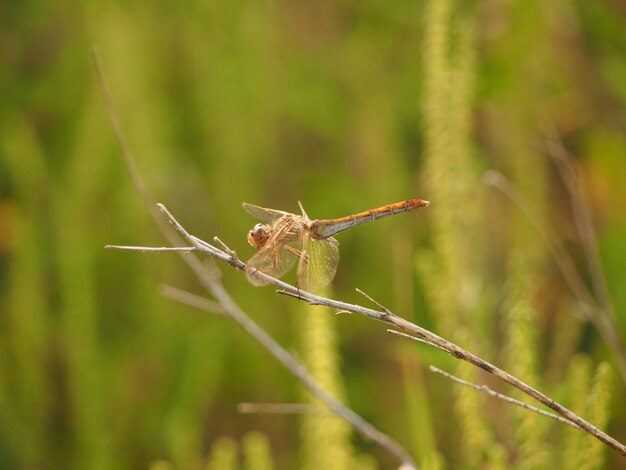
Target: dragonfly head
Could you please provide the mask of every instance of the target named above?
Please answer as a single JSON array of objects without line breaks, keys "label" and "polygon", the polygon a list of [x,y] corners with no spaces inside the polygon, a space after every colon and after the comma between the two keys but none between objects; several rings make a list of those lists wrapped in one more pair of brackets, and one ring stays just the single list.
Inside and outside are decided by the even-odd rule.
[{"label": "dragonfly head", "polygon": [[270,235],[270,229],[268,225],[262,224],[257,224],[248,232],[247,239],[250,245],[258,249],[265,245]]}]

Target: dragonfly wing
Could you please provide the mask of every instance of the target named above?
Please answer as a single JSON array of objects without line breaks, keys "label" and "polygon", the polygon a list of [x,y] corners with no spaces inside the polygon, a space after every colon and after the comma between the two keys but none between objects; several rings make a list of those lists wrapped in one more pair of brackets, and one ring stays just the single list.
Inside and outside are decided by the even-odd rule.
[{"label": "dragonfly wing", "polygon": [[279,278],[286,274],[294,265],[300,254],[301,238],[291,235],[296,224],[293,218],[283,218],[275,223],[272,228],[272,234],[268,240],[253,257],[249,259],[245,266],[245,270],[249,281],[254,285],[268,285],[267,281],[254,275],[255,272],[259,271],[276,278]]},{"label": "dragonfly wing", "polygon": [[244,202],[242,205],[243,209],[251,215],[256,218],[267,223],[272,223],[279,219],[282,216],[288,214],[287,212],[273,209],[265,208]]},{"label": "dragonfly wing", "polygon": [[316,239],[308,238],[303,241],[303,256],[300,257],[300,261],[298,269],[298,286],[304,290],[312,292],[316,292],[320,290],[331,282],[335,275],[339,259],[338,241],[332,237],[324,239]]},{"label": "dragonfly wing", "polygon": [[269,275],[276,278],[280,278],[286,274],[294,265],[298,257],[288,246],[275,245],[271,246],[266,245],[256,253],[246,264],[245,269],[248,280],[254,285],[260,286],[269,284],[266,280],[254,275],[258,271]]}]

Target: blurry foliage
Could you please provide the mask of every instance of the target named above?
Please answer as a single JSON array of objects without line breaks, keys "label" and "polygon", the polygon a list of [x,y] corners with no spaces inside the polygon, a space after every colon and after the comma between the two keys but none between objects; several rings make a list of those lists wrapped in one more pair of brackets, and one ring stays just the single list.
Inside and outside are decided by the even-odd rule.
[{"label": "blurry foliage", "polygon": [[[396,462],[333,418],[236,414],[238,402],[290,402],[302,400],[302,388],[255,343],[225,319],[202,314],[158,296],[157,286],[165,282],[200,293],[198,284],[175,256],[105,252],[105,243],[163,244],[129,181],[101,101],[89,53],[98,44],[141,172],[153,191],[194,234],[208,239],[217,234],[245,259],[252,253],[244,235],[254,221],[239,209],[241,200],[295,212],[299,199],[313,217],[335,217],[415,196],[431,200],[432,207],[347,232],[340,237],[342,260],[334,286],[337,297],[360,302],[352,290],[358,286],[394,310],[505,367],[626,442],[625,382],[611,370],[612,354],[594,329],[572,316],[574,303],[532,226],[501,194],[484,188],[479,177],[486,167],[500,168],[537,205],[577,259],[582,259],[566,193],[542,148],[540,117],[549,115],[573,157],[598,230],[600,250],[623,337],[626,330],[626,84],[626,8],[619,2],[554,1],[418,2],[284,2],[268,0],[227,2],[189,0],[185,2],[7,2],[0,14],[0,388],[0,468],[8,468],[174,468],[290,468],[311,464],[331,447],[347,466],[390,468]],[[287,348],[296,348],[327,385],[362,415],[410,449],[424,468],[538,468],[561,464],[568,468],[615,468],[624,462],[590,437],[463,389],[427,372],[429,362],[481,383],[490,379],[427,347],[402,344],[373,322],[305,306],[248,285],[240,274],[226,269],[223,280],[237,301]]]}]

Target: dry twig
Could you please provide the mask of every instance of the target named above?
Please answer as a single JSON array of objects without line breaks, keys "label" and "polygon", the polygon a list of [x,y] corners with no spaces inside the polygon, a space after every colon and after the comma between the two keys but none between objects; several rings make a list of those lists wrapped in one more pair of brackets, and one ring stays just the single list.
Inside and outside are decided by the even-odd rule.
[{"label": "dry twig", "polygon": [[[437,373],[457,383],[482,392],[506,402],[523,408],[550,418],[578,429],[582,429],[577,424],[556,414],[548,412],[531,405],[495,391],[484,385],[478,385],[462,379],[431,365],[429,369],[433,372]],[[420,341],[418,338],[411,337],[413,339]],[[405,335],[409,337],[411,335]]]},{"label": "dry twig", "polygon": [[[490,373],[540,402],[583,430],[606,444],[626,457],[626,446],[560,404],[514,376],[453,343],[423,328],[400,317],[368,296],[381,310],[376,310],[358,305],[326,298],[307,292],[264,273],[257,271],[254,275],[279,288],[278,292],[314,305],[323,305],[339,311],[345,311],[360,314],[392,325],[406,331],[462,360],[470,363]],[[211,256],[243,271],[245,265],[240,261],[233,260],[231,256],[215,247],[207,248],[195,241],[195,237],[189,235],[163,204],[158,205],[170,221],[187,239],[192,245]]]},{"label": "dry twig", "polygon": [[224,310],[220,304],[203,297],[169,285],[163,284],[160,289],[161,294],[171,299],[198,309],[219,315],[225,315]]},{"label": "dry twig", "polygon": [[[512,375],[453,343],[429,331],[398,316],[368,296],[381,310],[381,311],[318,296],[304,291],[283,281],[276,279],[261,272],[257,272],[253,274],[280,288],[279,292],[314,305],[323,305],[336,310],[360,314],[392,325],[410,333],[462,360],[466,361],[492,374],[540,402],[580,428],[619,452],[622,456],[626,456],[626,446],[571,411]],[[284,365],[313,393],[319,398],[336,414],[349,422],[364,436],[376,442],[401,461],[404,466],[416,467],[414,461],[403,448],[388,436],[376,429],[353,411],[343,405],[315,382],[306,369],[245,314],[229,295],[214,273],[207,270],[193,254],[182,257],[198,277],[202,283],[221,305],[228,316],[236,322],[267,349]],[[135,167],[128,149],[119,120],[96,52],[93,53],[109,114],[113,116],[112,120],[130,172],[137,172],[133,178],[144,201],[149,207],[152,200],[144,185],[136,183],[141,180]],[[235,256],[233,250],[223,251],[189,234],[183,227],[161,203],[158,206],[178,232],[188,241],[195,250],[203,252],[216,259],[243,271],[245,265]],[[179,244],[179,238],[157,221],[171,243],[175,245]],[[130,249],[135,248],[110,246],[111,248]],[[153,251],[171,251],[162,247]],[[153,217],[156,212],[150,207]]]},{"label": "dry twig", "polygon": [[[314,395],[318,398],[335,414],[349,423],[367,439],[375,442],[400,461],[404,468],[418,468],[413,459],[404,448],[389,436],[380,431],[321,387],[308,370],[283,348],[264,330],[251,319],[232,299],[222,284],[217,273],[201,263],[191,251],[201,251],[217,259],[241,270],[245,267],[233,251],[217,239],[226,251],[221,250],[202,240],[189,234],[171,215],[163,205],[156,205],[139,172],[123,129],[119,115],[115,106],[97,49],[93,48],[92,54],[103,98],[127,167],[134,185],[157,225],[174,248],[135,247],[121,246],[107,246],[111,248],[150,251],[181,251],[186,255],[181,257],[198,278],[202,285],[214,297],[226,316],[232,319],[275,357]],[[182,241],[175,231],[180,233],[193,247],[184,248],[177,247]],[[164,212],[176,230],[172,230],[159,214],[159,209]]]}]

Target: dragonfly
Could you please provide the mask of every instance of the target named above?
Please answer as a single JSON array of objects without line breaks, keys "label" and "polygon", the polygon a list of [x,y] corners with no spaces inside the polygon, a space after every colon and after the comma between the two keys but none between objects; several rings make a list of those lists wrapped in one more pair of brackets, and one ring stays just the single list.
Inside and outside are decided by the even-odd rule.
[{"label": "dragonfly", "polygon": [[245,264],[245,270],[248,280],[254,285],[260,286],[269,284],[269,280],[257,275],[259,271],[275,278],[281,278],[297,264],[296,287],[311,292],[318,292],[332,281],[335,275],[339,260],[339,242],[334,238],[336,234],[362,224],[423,207],[427,207],[431,202],[421,199],[411,199],[350,215],[333,219],[319,219],[311,220],[300,203],[301,216],[280,210],[266,208],[243,202],[242,206],[248,213],[264,223],[258,223],[248,232],[247,241],[258,250]]}]

